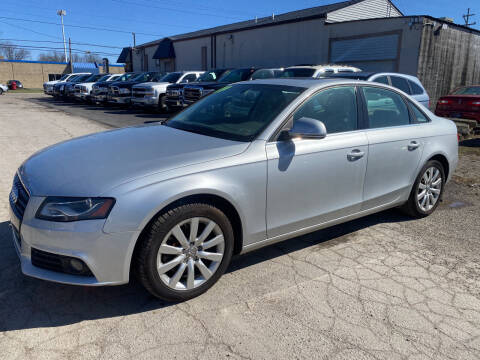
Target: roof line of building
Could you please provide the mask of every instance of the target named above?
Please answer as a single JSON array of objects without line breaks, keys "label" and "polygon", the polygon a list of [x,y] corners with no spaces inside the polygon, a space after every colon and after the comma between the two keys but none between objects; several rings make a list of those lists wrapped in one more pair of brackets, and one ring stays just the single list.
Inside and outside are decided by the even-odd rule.
[{"label": "roof line of building", "polygon": [[[268,26],[273,26],[282,24],[302,21],[323,18],[330,12],[336,11],[363,1],[365,0],[347,0],[320,6],[312,7],[288,12],[266,17],[251,19],[230,24],[222,25],[177,35],[167,36],[163,38],[135,46],[138,48],[143,48],[158,45],[163,39],[168,38],[175,42],[194,39],[207,36],[218,35],[230,32],[248,30]],[[393,3],[391,4],[401,13]],[[304,15],[305,12],[309,15]]]},{"label": "roof line of building", "polygon": [[[0,59],[0,62],[20,63],[31,63],[46,64],[50,64],[67,65],[69,64],[68,62],[64,62],[46,61],[25,60],[16,60],[4,59]],[[120,64],[109,64],[109,66],[114,67],[124,67],[124,65]],[[95,63],[99,66],[104,66],[100,63]],[[72,64],[86,64],[84,63],[75,63],[75,62]],[[96,64],[94,63],[87,63],[90,64]]]},{"label": "roof line of building", "polygon": [[411,15],[407,16],[402,16],[386,18],[385,17],[373,18],[363,19],[351,20],[339,22],[328,22],[324,24],[327,25],[345,24],[355,22],[360,22],[376,20],[397,19],[425,18],[444,24],[471,32],[475,33],[480,34],[480,30],[472,28],[443,19],[434,17],[429,15]]}]

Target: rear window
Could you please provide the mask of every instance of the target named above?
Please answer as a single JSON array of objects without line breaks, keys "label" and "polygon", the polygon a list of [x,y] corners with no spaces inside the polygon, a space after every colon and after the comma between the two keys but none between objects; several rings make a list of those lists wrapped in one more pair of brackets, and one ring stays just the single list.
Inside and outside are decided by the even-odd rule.
[{"label": "rear window", "polygon": [[389,85],[388,77],[386,76],[381,76],[379,77],[372,81],[374,81],[375,82],[384,84]]},{"label": "rear window", "polygon": [[403,91],[408,94],[412,93],[411,92],[407,81],[405,78],[403,78],[396,76],[390,76],[391,82],[392,82],[392,86],[397,88]]},{"label": "rear window", "polygon": [[282,77],[311,77],[315,74],[315,69],[309,68],[293,68],[289,69],[286,69],[282,75]]},{"label": "rear window", "polygon": [[422,87],[421,87],[416,83],[414,81],[408,80],[408,82],[410,85],[412,91],[412,95],[419,95],[424,93],[424,91]]},{"label": "rear window", "polygon": [[480,95],[480,86],[471,86],[469,87],[464,87],[457,90],[452,94],[456,95]]}]

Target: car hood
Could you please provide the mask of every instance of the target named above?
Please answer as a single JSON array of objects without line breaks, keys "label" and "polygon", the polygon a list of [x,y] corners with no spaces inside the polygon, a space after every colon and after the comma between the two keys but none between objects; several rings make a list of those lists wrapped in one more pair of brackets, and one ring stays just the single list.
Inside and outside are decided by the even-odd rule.
[{"label": "car hood", "polygon": [[171,84],[168,82],[142,82],[144,83],[139,83],[134,86],[135,88],[140,87],[153,87],[151,88],[160,87],[165,87]]},{"label": "car hood", "polygon": [[98,196],[118,185],[141,177],[182,167],[236,155],[246,150],[249,144],[200,135],[156,124],[151,124],[108,131],[85,136],[51,146],[36,153],[23,163],[19,170],[20,175],[32,195],[41,196]]},{"label": "car hood", "polygon": [[44,83],[44,85],[53,85],[59,82],[59,80],[52,80],[54,81],[49,81]]}]

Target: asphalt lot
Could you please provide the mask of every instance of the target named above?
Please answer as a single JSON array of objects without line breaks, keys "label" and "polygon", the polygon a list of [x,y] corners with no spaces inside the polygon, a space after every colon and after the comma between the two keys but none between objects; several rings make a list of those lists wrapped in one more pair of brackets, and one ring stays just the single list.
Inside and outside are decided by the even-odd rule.
[{"label": "asphalt lot", "polygon": [[79,116],[87,118],[95,121],[109,127],[124,127],[142,124],[146,121],[164,120],[173,114],[165,113],[161,113],[151,110],[134,109],[115,106],[103,105],[99,104],[95,105],[83,103],[82,102],[57,100],[55,98],[41,94],[31,94],[28,96],[23,96],[26,100],[49,107],[53,109],[60,110],[70,115]]},{"label": "asphalt lot", "polygon": [[212,289],[202,296],[184,303],[174,304],[157,301],[135,283],[119,287],[89,288],[61,285],[25,277],[21,274],[8,227],[8,195],[15,170],[28,155],[45,146],[83,134],[101,131],[109,127],[95,121],[120,126],[137,124],[147,120],[139,114],[107,109],[100,112],[86,108],[52,103],[50,96],[9,94],[0,97],[0,345],[2,359],[93,359],[195,359],[456,359],[479,359],[480,352],[480,140],[472,140],[462,145],[460,163],[453,181],[448,184],[443,202],[432,216],[419,220],[412,220],[392,210],[290,240],[234,259],[228,271]]}]

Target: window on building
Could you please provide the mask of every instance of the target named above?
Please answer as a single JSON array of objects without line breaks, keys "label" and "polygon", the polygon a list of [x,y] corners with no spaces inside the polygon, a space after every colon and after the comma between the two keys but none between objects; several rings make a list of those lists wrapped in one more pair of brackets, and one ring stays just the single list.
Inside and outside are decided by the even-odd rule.
[{"label": "window on building", "polygon": [[62,74],[48,74],[48,78],[49,80],[47,81],[52,81],[59,80],[62,76]]},{"label": "window on building", "polygon": [[403,97],[393,91],[374,87],[361,87],[367,104],[369,123],[369,128],[380,128],[385,127],[406,125],[410,123],[410,119],[408,109],[403,99]]},{"label": "window on building", "polygon": [[328,133],[334,133],[357,130],[357,111],[355,87],[341,87],[330,88],[314,95],[295,112],[293,119],[294,122],[301,117],[306,117],[316,119],[322,121],[325,125]]}]

